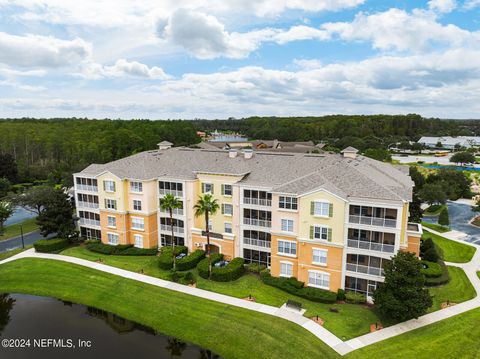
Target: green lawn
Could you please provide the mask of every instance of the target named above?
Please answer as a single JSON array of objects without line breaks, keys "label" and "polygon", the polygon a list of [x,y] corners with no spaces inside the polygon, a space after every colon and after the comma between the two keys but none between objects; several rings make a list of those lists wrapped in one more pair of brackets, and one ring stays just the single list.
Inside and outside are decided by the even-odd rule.
[{"label": "green lawn", "polygon": [[25,249],[20,248],[16,249],[15,249],[5,252],[0,253],[0,261],[8,258],[24,251],[32,247],[32,245],[28,246],[27,245]]},{"label": "green lawn", "polygon": [[54,297],[73,302],[96,307],[151,327],[161,332],[210,349],[226,358],[252,358],[252,355],[259,358],[339,358],[337,354],[310,333],[299,326],[282,319],[202,299],[68,263],[50,260],[29,258],[15,261],[0,266],[0,292],[23,293]]},{"label": "green lawn", "polygon": [[443,209],[448,207],[447,206],[446,204],[442,205],[434,205],[429,207],[425,209],[423,214],[426,216],[438,216]]},{"label": "green lawn", "polygon": [[20,227],[22,224],[23,228],[23,233],[25,234],[33,231],[37,229],[38,229],[38,225],[35,223],[36,219],[35,218],[31,218],[24,221],[14,224],[7,226],[4,228],[4,232],[0,237],[0,241],[4,240],[21,235]]},{"label": "green lawn", "polygon": [[438,224],[425,222],[421,222],[422,226],[425,227],[432,229],[438,232],[443,233],[450,231],[450,228]]},{"label": "green lawn", "polygon": [[450,266],[448,267],[450,278],[451,278],[450,282],[445,285],[437,287],[429,287],[430,293],[433,297],[433,305],[429,311],[433,311],[441,309],[441,304],[448,301],[455,303],[460,303],[471,299],[476,296],[476,292],[462,268]]},{"label": "green lawn", "polygon": [[[287,293],[277,288],[265,285],[256,275],[245,275],[236,281],[227,283],[208,281],[198,276],[193,270],[198,282],[196,287],[240,298],[244,298],[251,294],[258,302],[279,307],[289,299],[299,301],[307,311],[305,315],[309,317],[317,315],[325,321],[324,327],[342,339],[349,339],[369,332],[370,324],[380,322],[385,325],[392,324],[383,319],[372,309],[362,305],[346,304],[325,304],[313,302]],[[165,279],[168,271],[159,270],[157,257],[110,256],[91,252],[83,247],[74,247],[64,250],[61,254],[72,256],[94,261],[102,258],[105,264],[136,272],[143,269],[146,274]],[[339,309],[339,313],[329,312],[334,307]]]},{"label": "green lawn", "polygon": [[480,335],[480,308],[478,308],[431,325],[421,328],[363,348],[349,354],[344,358],[351,359],[386,359],[398,359],[411,358],[420,359],[443,358],[480,358],[480,342],[477,340]]},{"label": "green lawn", "polygon": [[465,263],[469,262],[472,258],[476,250],[476,248],[472,246],[453,241],[430,232],[426,228],[424,235],[421,237],[424,238],[431,237],[436,245],[443,251],[443,258],[446,262],[461,263]]}]

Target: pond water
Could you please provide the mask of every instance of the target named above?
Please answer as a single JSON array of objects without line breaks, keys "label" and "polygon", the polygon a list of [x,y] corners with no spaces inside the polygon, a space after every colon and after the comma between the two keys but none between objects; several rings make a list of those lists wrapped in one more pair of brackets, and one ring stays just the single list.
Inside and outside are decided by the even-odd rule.
[{"label": "pond water", "polygon": [[[30,339],[30,348],[5,348],[0,345],[0,358],[4,359],[17,358],[27,359],[32,358],[66,359],[75,358],[130,358],[153,358],[218,359],[218,355],[194,345],[186,343],[176,338],[170,337],[157,333],[152,329],[130,321],[110,313],[91,307],[61,301],[53,298],[16,294],[0,294],[0,338],[3,342],[7,339]],[[41,344],[40,339],[63,339],[63,346],[75,345],[75,348],[60,347],[38,348]],[[91,341],[91,347],[79,348],[79,340]],[[68,339],[72,340],[69,345]]]},{"label": "pond water", "polygon": [[[447,202],[448,207],[450,224],[450,228],[454,230],[464,232],[469,236],[464,240],[475,243],[480,243],[480,228],[474,226],[468,223],[470,220],[477,215],[480,215],[479,213],[472,211],[472,207],[470,205],[461,203],[453,202]],[[437,223],[438,217],[423,217],[424,222]]]},{"label": "pond water", "polygon": [[20,207],[17,207],[14,212],[13,215],[6,220],[5,225],[9,225],[24,221],[24,220],[35,217],[35,213]]}]

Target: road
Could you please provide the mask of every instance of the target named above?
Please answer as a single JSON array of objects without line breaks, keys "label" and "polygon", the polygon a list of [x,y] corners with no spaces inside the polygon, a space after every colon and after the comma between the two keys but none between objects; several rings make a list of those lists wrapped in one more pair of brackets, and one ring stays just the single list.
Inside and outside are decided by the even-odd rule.
[{"label": "road", "polygon": [[[16,237],[14,237],[6,240],[0,241],[0,252],[4,252],[13,249],[20,248],[22,245],[22,241],[20,236]],[[43,239],[45,238],[41,235],[39,230],[37,230],[26,234],[24,234],[24,241],[26,246],[32,244],[38,240]],[[48,238],[52,238],[56,234],[52,234],[48,236],[46,237]]]}]

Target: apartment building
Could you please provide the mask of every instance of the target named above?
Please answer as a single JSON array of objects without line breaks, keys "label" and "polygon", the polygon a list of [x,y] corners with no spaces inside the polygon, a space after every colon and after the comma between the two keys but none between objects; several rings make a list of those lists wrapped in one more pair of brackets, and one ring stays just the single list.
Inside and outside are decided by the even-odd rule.
[{"label": "apartment building", "polygon": [[211,251],[223,253],[226,258],[243,257],[248,262],[260,263],[269,267],[273,276],[294,276],[310,286],[335,291],[339,288],[370,294],[383,279],[383,267],[399,249],[418,253],[422,230],[420,225],[407,223],[409,203],[412,193],[413,183],[404,169],[358,155],[356,149],[348,147],[339,154],[316,154],[255,152],[249,149],[224,151],[173,147],[171,143],[161,142],[158,150],[148,151],[105,164],[93,164],[74,176],[79,224],[82,237],[97,238],[112,245],[129,243],[139,247],[150,247],[170,245],[172,241],[169,215],[160,209],[160,200],[166,193],[172,193],[182,201],[182,208],[175,210],[173,219],[175,242],[193,250],[206,247],[205,219],[194,215],[194,204],[203,193],[211,193],[221,208],[209,221]]}]

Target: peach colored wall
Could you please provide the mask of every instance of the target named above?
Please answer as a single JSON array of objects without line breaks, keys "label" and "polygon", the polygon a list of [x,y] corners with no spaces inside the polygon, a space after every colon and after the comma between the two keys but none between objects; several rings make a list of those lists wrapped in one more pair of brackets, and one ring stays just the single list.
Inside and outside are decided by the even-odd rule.
[{"label": "peach colored wall", "polygon": [[[278,277],[280,274],[280,261],[291,262],[293,265],[293,276],[297,278],[298,272],[298,260],[296,256],[289,256],[281,255],[277,253],[278,244],[278,240],[296,241],[293,237],[283,236],[272,234],[271,239],[271,267],[270,269],[272,276]],[[297,244],[297,255],[298,253],[298,242]]]},{"label": "peach colored wall", "polygon": [[412,236],[408,236],[408,240],[407,251],[414,253],[418,258],[420,254],[420,237]]},{"label": "peach colored wall", "polygon": [[[230,240],[222,239],[224,240],[218,239],[210,238],[210,243],[213,245],[217,245],[220,249],[220,253],[224,254],[224,259],[230,260],[235,257],[234,248],[234,241]],[[194,245],[194,243],[202,243],[201,249],[204,249],[204,244],[208,243],[206,238],[198,234],[192,234],[192,242],[193,244],[190,250],[195,250],[200,248]]]},{"label": "peach colored wall", "polygon": [[272,228],[271,228],[273,232],[281,232],[281,219],[292,219],[294,222],[294,232],[292,233],[298,234],[299,224],[300,224],[298,211],[285,210],[279,208],[279,195],[273,193],[272,198]]},{"label": "peach colored wall", "polygon": [[[135,244],[134,234],[139,234],[143,236],[143,248],[150,248],[158,246],[158,241],[157,220],[156,213],[146,216],[136,214],[128,214],[128,218],[127,233],[128,243]],[[144,218],[144,231],[133,229],[131,227],[131,217]]]},{"label": "peach colored wall", "polygon": [[157,185],[157,180],[153,181],[142,181],[142,193],[136,193],[130,191],[130,182],[132,181],[127,181],[127,187],[128,199],[126,205],[128,211],[136,212],[133,208],[133,200],[140,200],[142,203],[142,209],[141,213],[146,214],[150,214],[158,210]]},{"label": "peach colored wall", "polygon": [[[127,239],[125,235],[126,222],[125,221],[126,215],[124,214],[102,210],[100,210],[100,218],[102,237],[102,242],[108,244],[108,233],[115,233],[119,235],[119,244],[128,244]],[[107,226],[108,221],[107,216],[114,216],[116,219],[116,228],[111,228]]]}]

